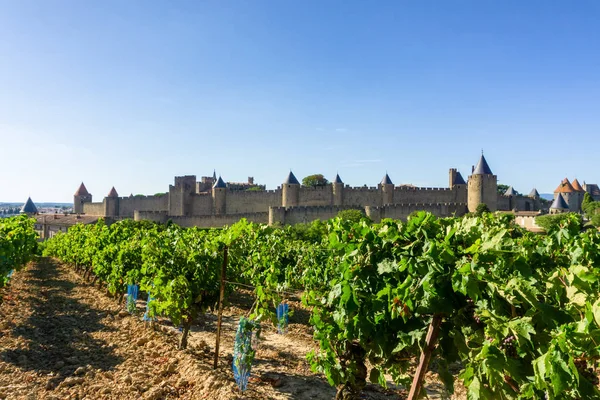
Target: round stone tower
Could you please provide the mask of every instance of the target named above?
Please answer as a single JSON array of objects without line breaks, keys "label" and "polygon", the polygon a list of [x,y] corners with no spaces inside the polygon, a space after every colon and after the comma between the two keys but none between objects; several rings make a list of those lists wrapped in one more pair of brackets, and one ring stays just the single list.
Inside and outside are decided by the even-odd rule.
[{"label": "round stone tower", "polygon": [[282,207],[288,207],[297,206],[299,203],[299,196],[300,184],[292,172],[291,170],[289,174],[282,186]]},{"label": "round stone tower", "polygon": [[[571,183],[574,190],[575,190],[575,194],[574,198],[577,200],[573,202],[572,208],[575,212],[579,212],[581,209],[581,207],[585,193],[585,191],[577,179],[574,179],[572,183]],[[570,206],[571,208],[571,203]]]},{"label": "round stone tower", "polygon": [[383,178],[380,184],[382,192],[382,204],[384,205],[393,203],[394,185],[390,178],[388,174],[386,172],[386,174]]},{"label": "round stone tower", "polygon": [[118,216],[119,212],[119,198],[118,194],[116,190],[113,186],[107,196],[104,200],[104,212],[105,216],[110,217]]},{"label": "round stone tower", "polygon": [[226,213],[226,201],[227,187],[225,183],[219,175],[218,180],[214,184],[212,189],[213,205],[214,213],[218,215],[222,215]]},{"label": "round stone tower", "polygon": [[[570,211],[577,212],[579,211],[578,196],[578,192],[567,178],[566,178],[561,181],[561,183],[554,192],[554,196],[555,200],[561,195],[568,206]],[[577,183],[579,187],[579,183],[577,182]]]},{"label": "round stone tower", "polygon": [[339,206],[343,205],[343,196],[344,184],[339,175],[337,173],[334,181],[332,185],[333,185],[333,203],[335,206]]},{"label": "round stone tower", "polygon": [[498,196],[497,189],[497,176],[494,176],[485,158],[482,154],[478,163],[468,180],[468,208],[469,212],[475,212],[479,204],[486,204],[489,210],[493,212],[497,210],[497,200]]},{"label": "round stone tower", "polygon": [[83,208],[83,204],[87,202],[92,202],[92,196],[87,190],[83,182],[82,182],[78,189],[74,195],[74,201],[73,212],[76,214],[83,214],[84,212]]}]

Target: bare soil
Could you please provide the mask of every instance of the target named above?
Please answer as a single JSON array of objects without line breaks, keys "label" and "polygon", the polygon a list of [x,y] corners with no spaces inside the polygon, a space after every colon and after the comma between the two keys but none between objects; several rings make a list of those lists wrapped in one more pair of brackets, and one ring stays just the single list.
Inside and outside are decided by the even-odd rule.
[{"label": "bare soil", "polygon": [[[192,328],[187,351],[176,350],[181,333],[167,321],[162,319],[153,324],[144,323],[141,319],[145,302],[139,301],[139,315],[131,315],[125,311],[125,302],[108,297],[105,290],[86,281],[71,269],[50,259],[43,258],[14,275],[10,285],[3,290],[4,301],[0,306],[0,399],[175,399],[325,399],[334,399],[335,391],[322,376],[312,373],[306,360],[306,354],[315,346],[308,320],[308,311],[292,300],[290,306],[294,311],[287,334],[281,335],[272,327],[264,323],[248,390],[240,394],[234,382],[231,366],[234,339],[239,317],[246,314],[253,300],[248,292],[238,291],[224,310],[218,369],[212,370],[216,333],[216,316],[210,313],[202,316]],[[361,398],[376,400],[405,398],[407,390],[391,385],[388,390],[369,384]],[[426,389],[431,399],[449,398],[434,374],[429,373],[426,379]],[[457,391],[451,399],[466,399],[464,388],[457,382]]]}]

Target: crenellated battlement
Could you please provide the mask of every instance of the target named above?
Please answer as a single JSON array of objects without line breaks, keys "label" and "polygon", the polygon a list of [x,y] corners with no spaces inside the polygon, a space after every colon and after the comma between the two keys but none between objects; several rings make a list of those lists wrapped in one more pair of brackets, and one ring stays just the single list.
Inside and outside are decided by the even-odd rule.
[{"label": "crenellated battlement", "polygon": [[135,213],[142,215],[167,215],[168,213],[167,211],[153,210],[149,210],[143,211],[135,210]]},{"label": "crenellated battlement", "polygon": [[443,202],[438,203],[414,203],[392,204],[381,206],[369,207],[365,207],[366,214],[373,220],[377,222],[384,218],[401,219],[405,219],[414,212],[419,211],[425,211],[430,212],[440,217],[457,216],[464,215],[467,211],[467,203]]},{"label": "crenellated battlement", "polygon": [[263,196],[268,196],[281,195],[282,190],[281,192],[280,188],[275,190],[253,191],[227,191],[227,196],[234,196],[242,198],[257,198]]},{"label": "crenellated battlement", "polygon": [[302,186],[301,185],[300,190],[305,191],[321,191],[330,190],[332,189],[332,185],[330,184],[326,185],[314,186]]},{"label": "crenellated battlement", "polygon": [[376,186],[366,187],[351,187],[347,185],[343,188],[346,190],[359,191],[363,192],[374,191],[379,191],[380,189],[380,188]]},{"label": "crenellated battlement", "polygon": [[[134,195],[132,194],[128,196],[119,196],[118,199],[121,200],[139,199],[140,200],[151,200],[159,198],[166,198],[168,197],[168,193],[160,193],[162,194],[150,195]],[[105,197],[106,200],[109,197]]]},{"label": "crenellated battlement", "polygon": [[286,210],[299,211],[305,211],[312,210],[321,211],[332,210],[336,210],[340,211],[350,209],[364,209],[364,207],[360,205],[344,205],[340,206],[334,205],[330,205],[328,206],[299,206],[285,207],[281,206],[277,207],[270,207],[270,209],[277,210],[281,210],[288,211]]},{"label": "crenellated battlement", "polygon": [[425,191],[446,192],[450,192],[454,189],[450,188],[440,187],[425,187],[405,186],[397,186],[393,189],[396,191]]},{"label": "crenellated battlement", "polygon": [[186,175],[184,176],[176,176],[174,179],[175,186],[179,186],[187,183],[188,184],[196,184],[196,175]]},{"label": "crenellated battlement", "polygon": [[[362,210],[375,221],[385,218],[405,218],[415,211],[424,210],[439,216],[462,215],[469,210],[474,211],[479,204],[486,204],[492,210],[537,210],[540,206],[539,200],[521,195],[508,197],[497,194],[497,181],[482,155],[472,175],[463,177],[456,168],[449,168],[449,187],[423,187],[408,185],[394,185],[388,175],[377,185],[355,187],[345,184],[338,175],[333,182],[322,186],[306,187],[290,172],[284,182],[275,189],[255,191],[244,189],[245,183],[227,187],[215,174],[211,177],[203,177],[201,182],[196,182],[196,175],[176,176],[167,193],[147,196],[116,197],[116,192],[101,203],[91,203],[91,196],[82,183],[74,198],[75,208],[88,214],[116,218],[140,218],[158,220],[176,219],[187,226],[214,226],[232,223],[240,218],[275,223],[290,224],[334,217],[341,211],[351,209]],[[214,182],[221,182],[215,190],[212,186]],[[254,184],[253,178],[249,178],[248,184]]]},{"label": "crenellated battlement", "polygon": [[234,224],[244,218],[251,222],[268,224],[269,212],[254,212],[252,213],[244,213],[220,215],[185,216],[180,216],[170,217],[171,220],[178,225],[185,227],[221,228],[225,226]]},{"label": "crenellated battlement", "polygon": [[410,203],[392,204],[381,206],[374,206],[370,208],[377,210],[384,209],[399,208],[410,207],[425,207],[423,208],[431,207],[435,207],[444,206],[449,207],[462,206],[466,206],[466,203],[459,203],[449,202],[447,203]]}]

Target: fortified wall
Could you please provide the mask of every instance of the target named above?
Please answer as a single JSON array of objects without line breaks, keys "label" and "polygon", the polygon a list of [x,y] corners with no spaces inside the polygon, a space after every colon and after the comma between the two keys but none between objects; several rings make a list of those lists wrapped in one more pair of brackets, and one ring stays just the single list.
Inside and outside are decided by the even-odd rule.
[{"label": "fortified wall", "polygon": [[485,204],[492,210],[536,210],[536,199],[523,196],[505,196],[497,194],[497,177],[493,175],[483,155],[467,182],[456,169],[449,169],[449,187],[436,188],[416,187],[411,185],[395,186],[387,174],[377,186],[352,187],[344,184],[338,174],[330,184],[313,187],[302,186],[291,171],[282,185],[273,190],[262,190],[264,186],[254,184],[253,178],[249,178],[249,184],[227,184],[220,178],[202,177],[202,182],[197,182],[195,175],[175,177],[174,184],[169,186],[167,193],[151,196],[139,196],[119,197],[114,187],[101,202],[92,203],[92,196],[82,183],[74,197],[74,213],[95,216],[111,217],[115,219],[131,218],[165,222],[170,219],[174,222],[183,226],[216,227],[233,224],[243,217],[253,222],[291,224],[335,217],[341,210],[356,209],[364,211],[371,219],[378,221],[384,218],[404,219],[414,211],[425,210],[442,217],[455,215],[459,216],[476,209],[479,204]]},{"label": "fortified wall", "polygon": [[446,217],[461,216],[467,213],[467,207],[466,203],[436,203],[422,204],[415,203],[411,204],[394,204],[377,207],[366,207],[366,215],[375,222],[379,222],[383,219],[389,218],[392,219],[407,219],[410,214],[417,211],[427,211],[439,217]]},{"label": "fortified wall", "polygon": [[525,211],[538,211],[541,209],[541,205],[539,199],[532,198],[528,196],[519,195],[513,196],[508,196],[498,194],[497,200],[498,210],[503,211],[510,211],[514,210]]}]

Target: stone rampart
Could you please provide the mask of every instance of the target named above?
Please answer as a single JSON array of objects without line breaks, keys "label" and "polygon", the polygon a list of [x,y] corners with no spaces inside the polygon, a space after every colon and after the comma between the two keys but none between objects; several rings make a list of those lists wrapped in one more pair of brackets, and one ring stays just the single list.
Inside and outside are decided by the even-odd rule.
[{"label": "stone rampart", "polygon": [[409,203],[407,204],[394,204],[377,207],[366,207],[366,213],[373,221],[378,222],[386,218],[406,220],[411,213],[418,211],[427,211],[439,217],[463,216],[467,211],[467,203]]},{"label": "stone rampart", "polygon": [[175,216],[169,217],[174,223],[183,227],[219,228],[221,228],[225,226],[234,224],[244,218],[251,222],[258,223],[267,224],[269,215],[268,212],[259,212],[255,213],[246,213],[222,215],[189,216]]},{"label": "stone rampart", "polygon": [[167,211],[138,211],[136,210],[133,217],[135,221],[147,220],[162,223],[166,223],[169,217]]},{"label": "stone rampart", "polygon": [[353,187],[345,186],[343,194],[343,205],[353,207],[351,206],[359,204],[363,206],[378,206],[382,204],[382,191],[377,187]]},{"label": "stone rampart", "polygon": [[95,203],[89,202],[91,203],[83,203],[83,214],[94,216],[103,216],[104,214],[104,204],[103,202],[99,202]]},{"label": "stone rampart", "polygon": [[437,203],[454,202],[457,200],[455,191],[450,188],[411,187],[405,186],[401,186],[394,189],[394,194],[393,203],[397,204],[416,203]]},{"label": "stone rampart", "polygon": [[282,198],[282,189],[275,189],[277,190],[253,191],[228,191],[227,194],[226,206],[227,214],[251,213],[258,212],[267,212],[268,208],[272,206],[281,206]]},{"label": "stone rampart", "polygon": [[336,217],[339,212],[343,210],[354,209],[364,210],[364,207],[360,206],[337,206],[329,205],[327,206],[309,206],[283,207],[273,207],[269,208],[269,216],[268,220],[269,224],[273,224],[277,223],[282,224],[287,224],[291,225],[299,223],[308,223],[318,219],[325,220]]},{"label": "stone rampart", "polygon": [[324,185],[326,186],[306,187],[301,185],[299,192],[299,206],[325,206],[333,204],[333,185]]},{"label": "stone rampart", "polygon": [[213,210],[213,199],[211,193],[197,193],[191,195],[192,199],[191,204],[192,211],[192,215],[207,215],[212,214]]},{"label": "stone rampart", "polygon": [[162,195],[150,196],[138,196],[120,197],[118,202],[119,206],[118,215],[120,216],[133,218],[135,210],[144,211],[168,211],[168,203],[169,199],[167,194],[160,194]]},{"label": "stone rampart", "polygon": [[499,194],[497,200],[498,211],[509,211],[513,210],[524,211],[538,211],[540,208],[540,203],[534,199],[527,196],[520,195],[516,196],[505,196]]}]

